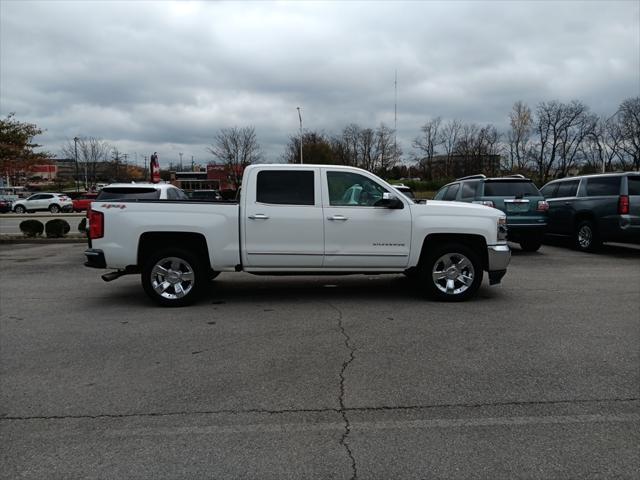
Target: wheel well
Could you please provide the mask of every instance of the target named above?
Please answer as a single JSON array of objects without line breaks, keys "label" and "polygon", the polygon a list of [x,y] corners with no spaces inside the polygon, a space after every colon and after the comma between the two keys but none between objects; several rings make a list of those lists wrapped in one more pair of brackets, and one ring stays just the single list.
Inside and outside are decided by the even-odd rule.
[{"label": "wheel well", "polygon": [[579,212],[575,215],[574,222],[574,228],[578,226],[579,223],[585,220],[589,220],[596,224],[596,220],[594,215],[590,212]]},{"label": "wheel well", "polygon": [[483,269],[488,269],[488,257],[487,246],[485,238],[479,235],[465,234],[430,234],[424,239],[420,257],[420,262],[425,257],[427,253],[437,245],[449,243],[460,243],[469,247],[479,254],[483,265]]},{"label": "wheel well", "polygon": [[138,264],[141,268],[150,254],[162,248],[173,247],[179,247],[187,250],[199,256],[206,264],[210,268],[211,264],[208,251],[206,240],[202,234],[186,232],[148,232],[141,235],[138,247]]}]

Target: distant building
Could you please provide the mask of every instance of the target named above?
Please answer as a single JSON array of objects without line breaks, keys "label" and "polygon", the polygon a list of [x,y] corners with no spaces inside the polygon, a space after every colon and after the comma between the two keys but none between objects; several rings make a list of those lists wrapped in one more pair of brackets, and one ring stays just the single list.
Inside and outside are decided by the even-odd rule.
[{"label": "distant building", "polygon": [[170,182],[174,185],[186,191],[201,190],[222,190],[235,189],[230,173],[229,169],[226,165],[210,164],[205,168],[201,167],[194,171],[176,171],[170,173]]}]

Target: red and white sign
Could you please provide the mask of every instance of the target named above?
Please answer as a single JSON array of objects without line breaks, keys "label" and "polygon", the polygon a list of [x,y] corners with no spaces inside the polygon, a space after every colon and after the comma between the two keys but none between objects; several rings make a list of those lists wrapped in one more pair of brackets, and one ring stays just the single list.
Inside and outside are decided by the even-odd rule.
[{"label": "red and white sign", "polygon": [[150,163],[151,181],[153,183],[158,183],[161,181],[160,172],[160,167],[157,152],[153,152],[155,153],[151,157]]}]

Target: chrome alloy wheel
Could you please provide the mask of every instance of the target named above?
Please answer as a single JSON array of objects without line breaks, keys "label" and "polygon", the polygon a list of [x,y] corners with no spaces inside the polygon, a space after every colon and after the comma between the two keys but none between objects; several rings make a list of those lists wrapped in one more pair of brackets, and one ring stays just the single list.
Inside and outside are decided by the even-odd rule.
[{"label": "chrome alloy wheel", "polygon": [[580,246],[581,247],[586,249],[590,247],[592,243],[593,239],[593,232],[590,226],[585,224],[586,225],[582,225],[578,231],[577,239]]},{"label": "chrome alloy wheel", "polygon": [[464,255],[460,253],[446,253],[439,258],[433,265],[432,274],[432,278],[435,285],[442,292],[449,295],[457,295],[463,293],[470,288],[474,281],[475,271],[472,262]]},{"label": "chrome alloy wheel", "polygon": [[190,264],[183,259],[175,257],[167,257],[161,259],[156,262],[151,271],[151,285],[155,292],[161,297],[170,300],[179,299],[185,297],[194,288],[195,275],[194,271]]}]

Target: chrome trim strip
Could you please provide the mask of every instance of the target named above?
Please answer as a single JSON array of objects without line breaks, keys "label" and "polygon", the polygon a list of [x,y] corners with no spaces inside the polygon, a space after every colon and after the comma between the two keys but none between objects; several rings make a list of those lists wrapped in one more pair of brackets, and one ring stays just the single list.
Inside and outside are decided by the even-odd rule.
[{"label": "chrome trim strip", "polygon": [[362,253],[345,254],[335,253],[320,254],[314,253],[300,253],[278,252],[247,252],[247,255],[267,255],[300,256],[346,256],[377,257],[408,257],[408,254],[380,254],[370,253],[372,254]]}]

